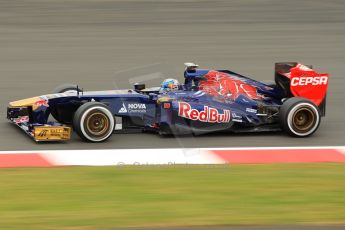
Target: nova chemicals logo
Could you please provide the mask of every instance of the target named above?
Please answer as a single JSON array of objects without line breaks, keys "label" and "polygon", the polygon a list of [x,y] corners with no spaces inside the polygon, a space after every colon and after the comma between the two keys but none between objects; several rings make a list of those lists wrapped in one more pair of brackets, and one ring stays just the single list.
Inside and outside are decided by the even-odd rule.
[{"label": "nova chemicals logo", "polygon": [[141,110],[142,109],[146,109],[146,105],[144,104],[128,104],[128,109],[137,110],[137,109]]},{"label": "nova chemicals logo", "polygon": [[121,109],[120,107],[119,113],[146,113],[146,104],[138,103],[131,103],[127,104],[127,107],[123,102]]},{"label": "nova chemicals logo", "polygon": [[122,103],[122,106],[118,112],[121,113],[127,113],[127,111],[126,107],[124,103]]}]

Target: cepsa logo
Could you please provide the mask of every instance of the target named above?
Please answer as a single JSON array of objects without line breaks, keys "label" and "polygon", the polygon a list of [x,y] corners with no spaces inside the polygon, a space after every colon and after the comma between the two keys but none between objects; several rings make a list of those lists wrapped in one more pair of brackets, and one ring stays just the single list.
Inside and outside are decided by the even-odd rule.
[{"label": "cepsa logo", "polygon": [[219,113],[217,109],[208,107],[209,106],[204,106],[204,110],[200,111],[196,110],[197,109],[192,109],[190,104],[185,102],[178,102],[179,106],[178,116],[186,118],[192,120],[198,120],[202,122],[219,123],[226,123],[230,122],[231,116],[230,110],[223,110],[223,113]]},{"label": "cepsa logo", "polygon": [[296,77],[292,78],[291,82],[291,86],[299,86],[316,85],[326,85],[328,81],[328,77],[326,76],[317,76],[315,77]]}]

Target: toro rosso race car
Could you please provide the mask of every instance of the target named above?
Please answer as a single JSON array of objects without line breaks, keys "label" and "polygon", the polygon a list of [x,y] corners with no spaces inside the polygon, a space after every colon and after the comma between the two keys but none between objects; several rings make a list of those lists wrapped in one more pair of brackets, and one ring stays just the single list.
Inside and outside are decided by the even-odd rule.
[{"label": "toro rosso race car", "polygon": [[257,132],[282,130],[293,136],[300,137],[307,137],[314,133],[318,128],[322,116],[325,116],[326,100],[326,95],[328,84],[328,74],[315,72],[312,67],[293,62],[275,63],[275,82],[267,83],[257,81],[229,70],[213,70],[197,69],[198,65],[191,63],[185,63],[184,84],[180,84],[174,79],[166,79],[160,87],[145,88],[145,84],[140,83],[134,84],[133,89],[85,92],[76,85],[64,85],[57,88],[53,94],[45,95],[17,101],[10,102],[7,111],[7,118],[23,130],[36,141],[62,141],[70,139],[72,128],[84,141],[95,142],[101,142],[107,140],[113,133],[154,132],[164,135],[171,135],[189,134],[198,135],[213,132]]}]

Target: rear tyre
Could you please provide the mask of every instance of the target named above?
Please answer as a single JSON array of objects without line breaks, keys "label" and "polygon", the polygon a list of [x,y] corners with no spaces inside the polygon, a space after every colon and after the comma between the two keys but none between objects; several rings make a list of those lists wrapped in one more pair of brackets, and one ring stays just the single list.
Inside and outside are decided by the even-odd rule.
[{"label": "rear tyre", "polygon": [[292,136],[299,137],[306,137],[312,135],[318,128],[321,120],[319,108],[312,102],[304,98],[297,97],[293,97],[286,100],[281,107],[279,113],[280,124],[281,124],[283,130]]},{"label": "rear tyre", "polygon": [[[55,107],[51,110],[51,115],[52,115],[54,119],[60,123],[67,124],[71,124],[73,121],[73,117],[75,110],[75,108],[65,108],[57,106],[53,106]],[[64,84],[55,88],[53,92],[54,94],[70,92],[81,92],[77,85],[73,84]]]},{"label": "rear tyre", "polygon": [[115,127],[115,120],[113,115],[107,106],[101,103],[97,102],[88,102],[79,107],[74,116],[73,123],[74,129],[79,136],[84,140],[90,142],[103,142],[107,140],[112,134]]}]

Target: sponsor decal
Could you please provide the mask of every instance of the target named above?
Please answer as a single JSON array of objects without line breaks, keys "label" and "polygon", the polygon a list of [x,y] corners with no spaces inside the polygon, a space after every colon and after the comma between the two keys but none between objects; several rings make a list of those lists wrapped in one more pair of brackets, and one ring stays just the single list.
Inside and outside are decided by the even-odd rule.
[{"label": "sponsor decal", "polygon": [[63,131],[63,129],[51,129],[50,135],[53,137],[60,137],[62,135]]},{"label": "sponsor decal", "polygon": [[131,103],[127,104],[127,108],[123,102],[121,109],[120,107],[119,113],[146,113],[146,104],[138,103]]},{"label": "sponsor decal", "polygon": [[192,109],[190,104],[186,102],[178,102],[179,107],[178,112],[178,116],[186,118],[192,120],[197,120],[202,122],[219,123],[226,123],[230,122],[231,116],[230,110],[223,109],[223,113],[219,113],[217,109],[209,107],[210,106],[204,106],[204,110],[200,111],[196,110],[197,109]]},{"label": "sponsor decal", "polygon": [[44,130],[41,130],[37,136],[40,137],[46,137],[48,132],[48,130],[46,129],[42,129]]},{"label": "sponsor decal", "polygon": [[237,113],[232,113],[232,119],[231,120],[235,122],[244,122],[242,120],[242,116],[235,114]]},{"label": "sponsor decal", "polygon": [[37,110],[39,108],[44,107],[48,108],[49,107],[48,100],[42,99],[40,100],[39,100],[35,102],[34,103],[32,107],[33,110]]},{"label": "sponsor decal", "polygon": [[231,121],[238,122],[244,122],[242,120],[242,116],[240,115],[235,114],[237,113],[231,113]]},{"label": "sponsor decal", "polygon": [[311,71],[313,70],[308,67],[304,65],[299,63],[300,64],[298,64],[295,66],[301,70],[306,71]]},{"label": "sponsor decal", "polygon": [[122,106],[118,112],[119,113],[127,113],[127,111],[126,107],[124,103],[122,103]]},{"label": "sponsor decal", "polygon": [[237,113],[232,113],[232,118],[242,119],[242,116],[235,114]]},{"label": "sponsor decal", "polygon": [[18,124],[25,123],[29,122],[29,116],[21,116],[15,119],[14,120],[15,123]]},{"label": "sponsor decal", "polygon": [[42,100],[37,101],[33,104],[39,107],[41,106],[48,107],[49,107],[48,100],[46,100],[42,99]]},{"label": "sponsor decal", "polygon": [[166,109],[170,109],[171,108],[171,104],[169,103],[163,103],[163,108]]},{"label": "sponsor decal", "polygon": [[264,97],[258,93],[256,87],[247,82],[242,78],[235,75],[230,74],[222,72],[210,70],[204,77],[205,79],[199,83],[199,89],[205,93],[214,96],[223,96],[230,99],[235,100],[241,95],[243,95],[251,99],[258,100],[262,99]]},{"label": "sponsor decal", "polygon": [[46,127],[48,128],[42,127],[35,127],[33,134],[36,140],[66,140],[70,139],[70,128],[66,127]]},{"label": "sponsor decal", "polygon": [[250,108],[246,108],[246,112],[253,113],[257,113],[257,110],[255,109]]},{"label": "sponsor decal", "polygon": [[293,96],[298,97],[303,97],[308,99],[315,103],[316,105],[320,105],[325,98],[328,86],[328,80],[329,74],[325,73],[319,73],[305,66],[301,65],[297,65],[295,68],[291,68],[290,73],[291,71],[290,78],[290,89]]},{"label": "sponsor decal", "polygon": [[291,82],[291,86],[300,86],[317,85],[327,85],[328,81],[328,77],[326,76],[307,77],[306,77],[302,76],[303,77],[296,77],[292,78]]}]

